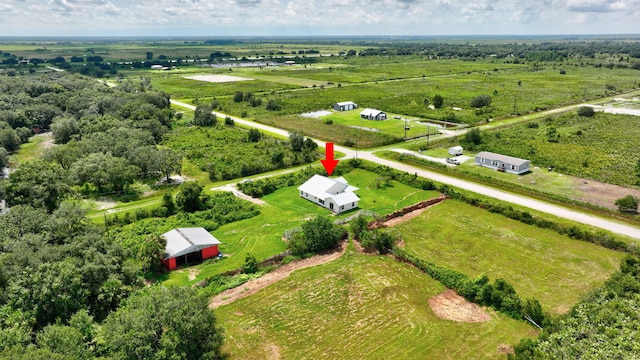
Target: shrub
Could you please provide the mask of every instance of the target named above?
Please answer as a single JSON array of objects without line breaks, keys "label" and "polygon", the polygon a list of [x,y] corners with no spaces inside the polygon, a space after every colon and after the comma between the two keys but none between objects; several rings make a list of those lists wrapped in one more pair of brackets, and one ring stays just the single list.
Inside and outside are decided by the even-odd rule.
[{"label": "shrub", "polygon": [[592,108],[594,107],[586,106],[580,106],[577,111],[577,115],[584,117],[590,117],[594,116],[595,112],[596,111]]},{"label": "shrub", "polygon": [[483,107],[488,106],[491,104],[492,100],[491,96],[486,94],[485,94],[474,97],[473,99],[472,99],[470,104],[472,108],[479,108]]},{"label": "shrub", "polygon": [[627,195],[627,196],[620,198],[615,201],[615,205],[618,206],[619,210],[622,212],[633,212],[633,213],[637,212],[638,208],[639,199],[631,195]]}]

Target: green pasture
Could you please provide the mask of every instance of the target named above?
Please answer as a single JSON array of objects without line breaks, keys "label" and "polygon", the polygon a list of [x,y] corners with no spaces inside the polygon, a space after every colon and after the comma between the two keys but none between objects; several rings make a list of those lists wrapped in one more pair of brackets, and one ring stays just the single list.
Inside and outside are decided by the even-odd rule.
[{"label": "green pasture", "polygon": [[[433,134],[437,132],[436,127],[431,127],[419,122],[422,119],[410,118],[397,119],[393,117],[398,115],[387,113],[387,120],[369,120],[360,118],[360,113],[363,109],[359,108],[348,111],[337,111],[329,115],[320,118],[326,121],[330,120],[334,123],[374,132],[383,132],[391,135],[397,138],[404,138],[406,133],[406,138],[425,136],[429,132]],[[407,128],[405,133],[405,123]]]},{"label": "green pasture", "polygon": [[425,77],[435,77],[446,75],[474,72],[482,72],[498,70],[510,70],[523,68],[527,65],[518,65],[505,63],[501,61],[473,62],[452,59],[448,60],[430,60],[420,56],[395,56],[391,57],[337,57],[323,58],[324,64],[310,64],[305,67],[281,67],[271,70],[272,74],[309,79],[324,82],[340,83],[343,85],[351,83],[361,83]]},{"label": "green pasture", "polygon": [[516,343],[520,338],[536,336],[536,331],[527,324],[490,311],[491,320],[483,323],[460,323],[437,318],[429,307],[428,299],[446,290],[443,286],[415,268],[386,257],[358,254],[351,245],[344,256],[330,263],[294,272],[289,277],[266,288],[253,295],[215,310],[218,320],[225,330],[225,350],[232,359],[265,359],[272,358],[295,359],[478,359],[507,358],[499,349],[500,345]]},{"label": "green pasture", "polygon": [[[221,260],[205,262],[194,267],[199,273],[193,281],[188,280],[189,269],[174,271],[167,275],[165,285],[186,285],[206,278],[210,276],[239,268],[244,264],[245,256],[251,252],[258,260],[263,260],[286,250],[286,244],[282,239],[285,231],[299,226],[306,220],[317,215],[332,215],[332,212],[300,197],[296,186],[279,189],[273,193],[262,198],[267,203],[261,206],[261,214],[255,217],[221,226],[212,233],[222,242],[219,250],[228,256]],[[350,184],[359,188],[357,193],[360,197],[360,208],[381,214],[385,214],[426,199],[437,197],[438,192],[420,190],[392,181],[377,187],[378,175],[361,169],[357,169],[344,176]],[[352,211],[340,216],[345,217],[356,213]]]},{"label": "green pasture", "polygon": [[515,287],[522,298],[534,297],[540,301],[544,309],[554,314],[564,313],[583,296],[592,289],[602,284],[617,268],[620,260],[625,254],[603,248],[593,244],[571,239],[549,230],[522,223],[457,201],[447,200],[427,210],[418,217],[399,225],[390,230],[399,233],[406,245],[406,249],[424,259],[464,273],[473,278],[485,272],[492,279],[502,277]]},{"label": "green pasture", "polygon": [[[221,96],[230,96],[234,95],[236,91],[260,93],[286,89],[296,88],[297,86],[290,85],[258,80],[239,81],[218,83],[188,79],[181,75],[174,75],[169,72],[163,72],[164,76],[157,76],[152,79],[152,84],[154,88],[169,93],[172,97],[181,99],[210,98]],[[230,72],[227,74],[232,76],[235,74]]]},{"label": "green pasture", "polygon": [[[637,70],[627,69],[607,69],[587,67],[568,67],[564,75],[559,74],[558,70],[549,67],[527,68],[512,70],[463,73],[430,77],[354,84],[341,86],[290,89],[260,94],[264,105],[269,98],[274,100],[282,107],[278,112],[267,111],[264,106],[252,107],[246,102],[236,103],[229,97],[217,98],[224,110],[235,115],[246,113],[248,117],[257,120],[287,114],[295,114],[331,108],[332,103],[349,100],[354,101],[362,107],[376,108],[389,113],[422,118],[467,123],[485,122],[489,119],[497,119],[517,114],[526,114],[563,105],[582,102],[583,98],[592,99],[608,94],[605,85],[613,86],[619,91],[632,89],[636,84],[639,74]],[[488,108],[476,109],[470,107],[471,100],[482,93],[491,96],[492,104]],[[429,108],[435,94],[443,96],[445,105],[439,109]],[[261,86],[245,85],[254,92],[278,88],[269,82]],[[211,90],[207,98],[200,99],[208,102],[216,92],[230,94],[230,90]],[[158,87],[171,92],[165,84]],[[292,86],[279,83],[279,87]],[[198,85],[209,88],[213,85]]]}]

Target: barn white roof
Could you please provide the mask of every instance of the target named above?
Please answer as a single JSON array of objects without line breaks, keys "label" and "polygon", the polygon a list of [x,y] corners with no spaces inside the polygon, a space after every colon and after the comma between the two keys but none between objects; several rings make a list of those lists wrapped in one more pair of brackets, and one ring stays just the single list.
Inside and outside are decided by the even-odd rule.
[{"label": "barn white roof", "polygon": [[221,242],[212,235],[204,228],[176,228],[162,235],[166,240],[164,259],[166,259],[180,256],[195,252],[216,245],[221,244]]}]

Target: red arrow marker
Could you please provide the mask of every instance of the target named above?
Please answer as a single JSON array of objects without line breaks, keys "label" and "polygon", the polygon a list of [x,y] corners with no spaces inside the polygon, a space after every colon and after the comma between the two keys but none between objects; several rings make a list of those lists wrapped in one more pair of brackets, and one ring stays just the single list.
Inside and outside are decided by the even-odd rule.
[{"label": "red arrow marker", "polygon": [[337,165],[339,161],[334,159],[334,144],[330,142],[327,142],[325,148],[326,146],[326,158],[322,160],[321,161],[328,175],[331,176],[332,173]]}]

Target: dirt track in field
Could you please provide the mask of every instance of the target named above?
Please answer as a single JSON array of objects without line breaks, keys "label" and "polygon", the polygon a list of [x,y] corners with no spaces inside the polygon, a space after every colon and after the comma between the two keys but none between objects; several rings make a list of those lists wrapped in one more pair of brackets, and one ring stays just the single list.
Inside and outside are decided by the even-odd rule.
[{"label": "dirt track in field", "polygon": [[429,304],[435,315],[440,318],[457,322],[463,322],[472,323],[485,322],[491,320],[491,316],[486,311],[483,307],[468,301],[450,289],[449,289],[436,296],[429,299]]}]

